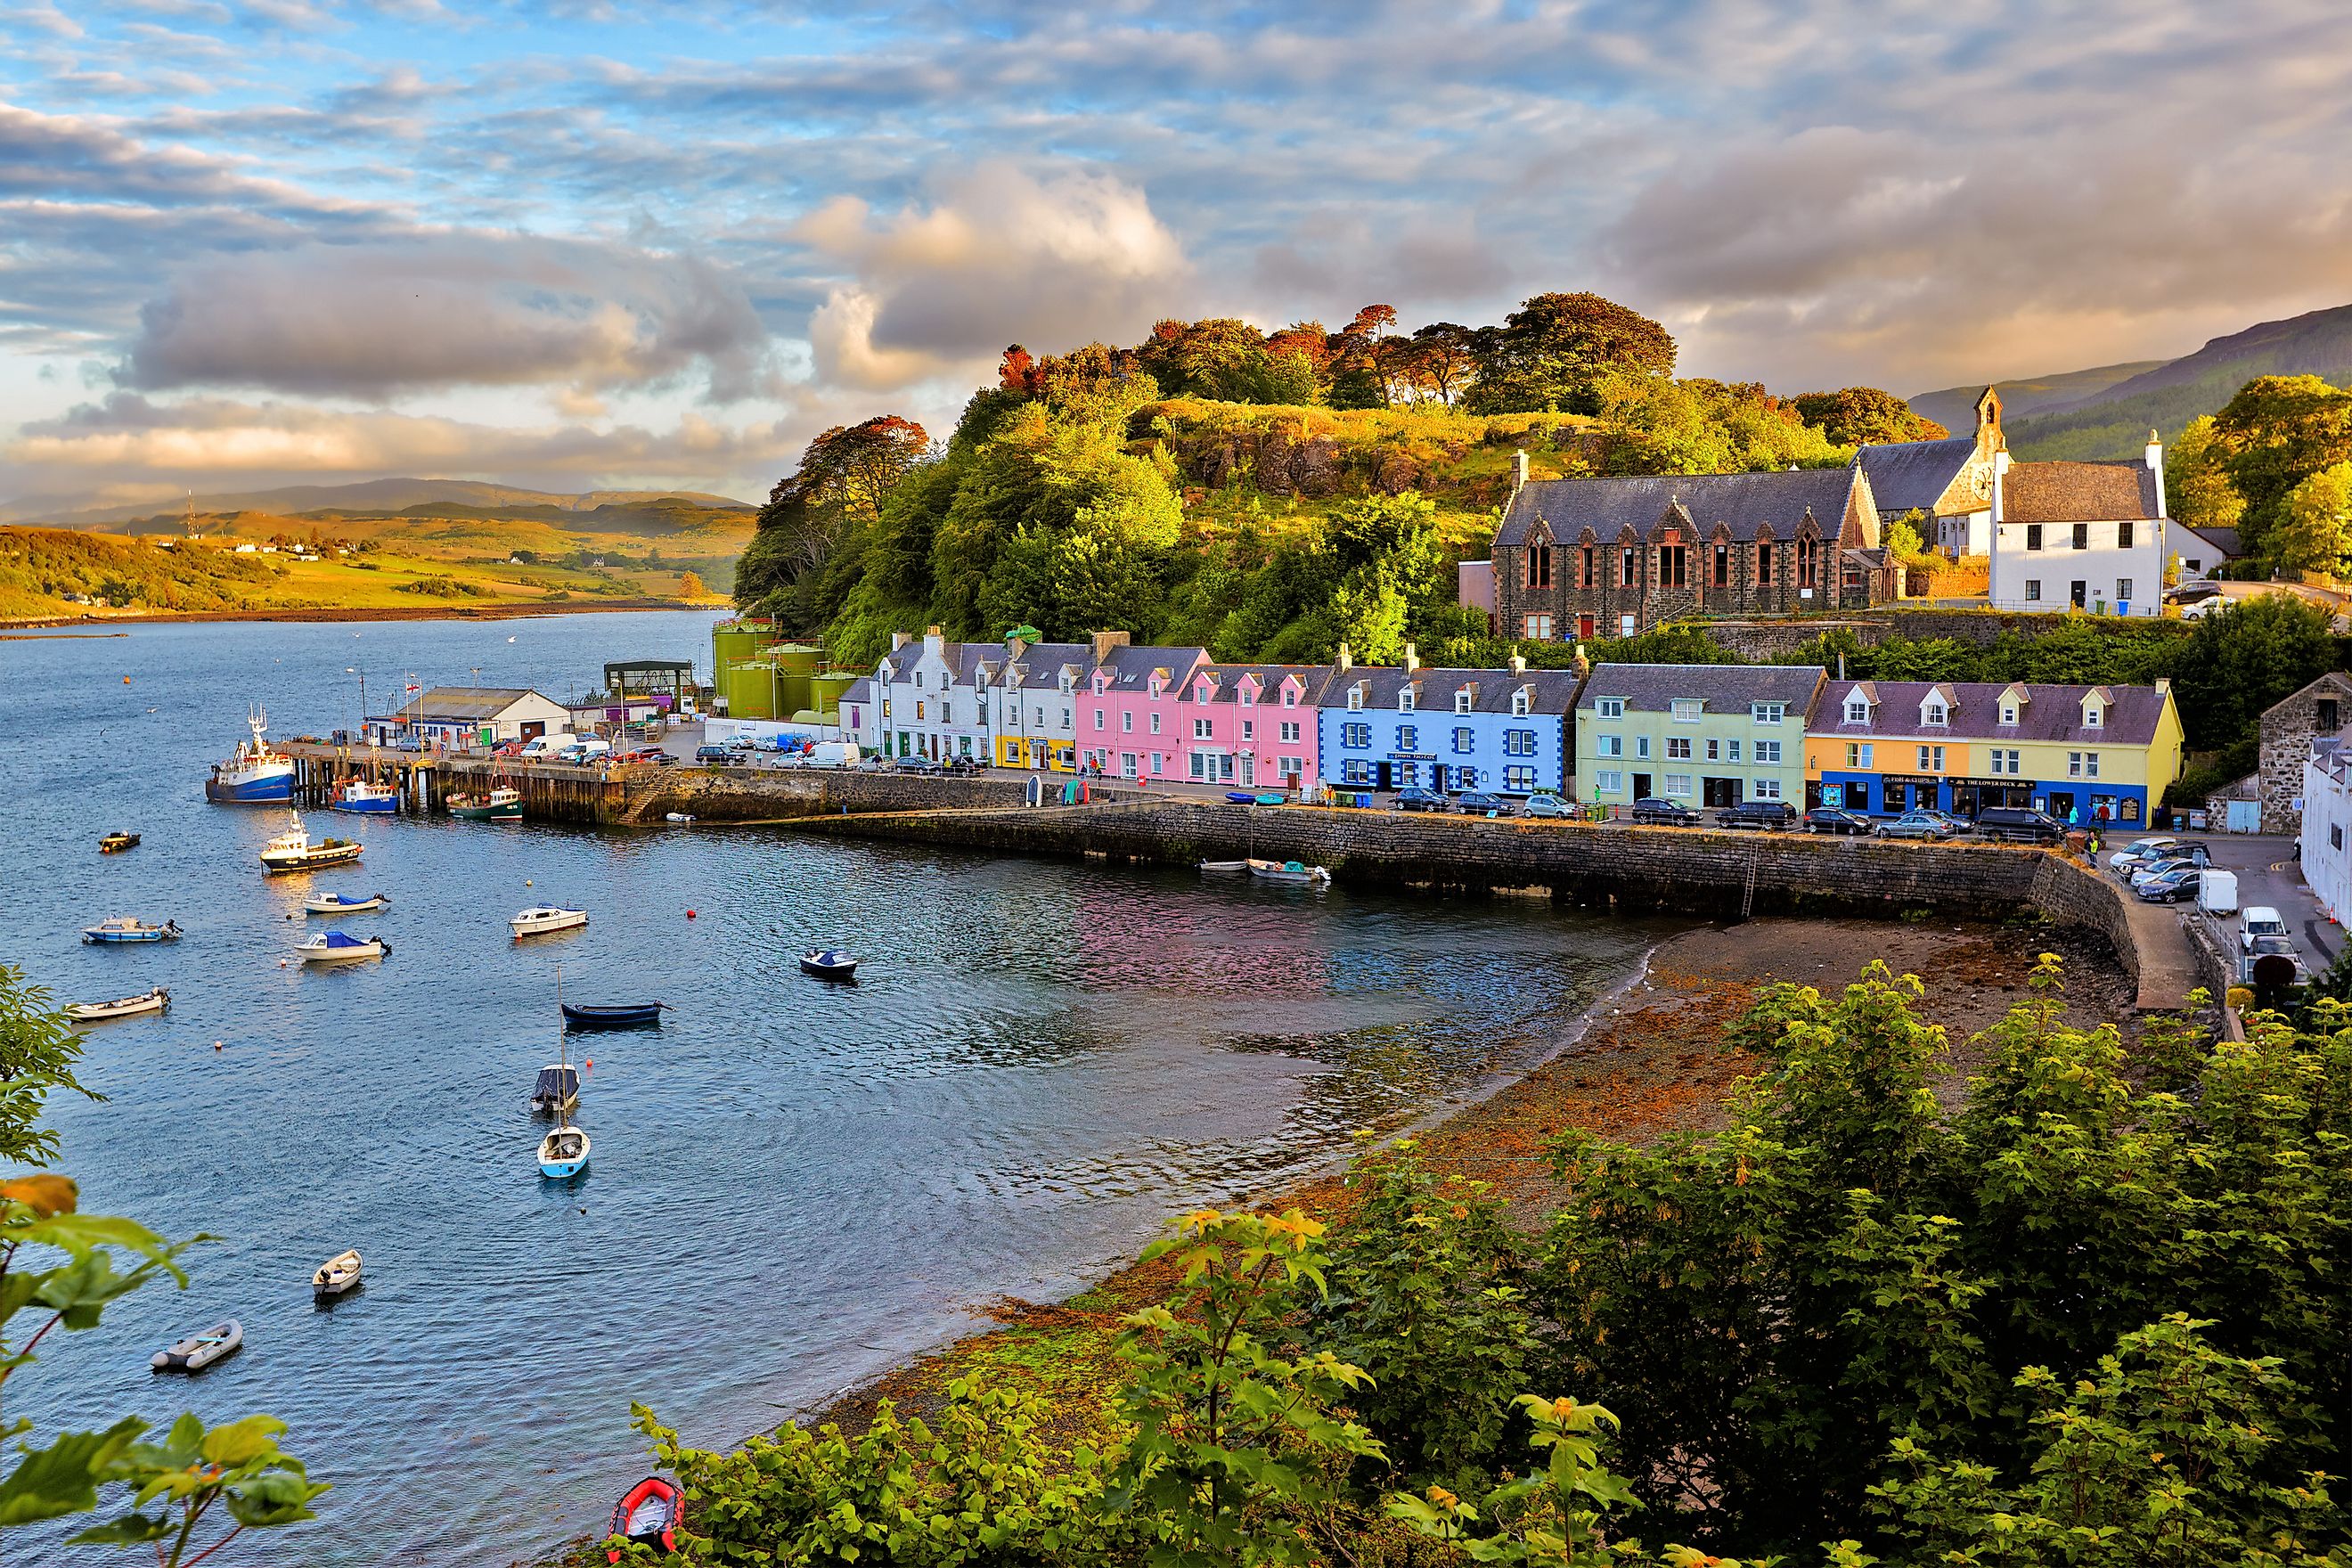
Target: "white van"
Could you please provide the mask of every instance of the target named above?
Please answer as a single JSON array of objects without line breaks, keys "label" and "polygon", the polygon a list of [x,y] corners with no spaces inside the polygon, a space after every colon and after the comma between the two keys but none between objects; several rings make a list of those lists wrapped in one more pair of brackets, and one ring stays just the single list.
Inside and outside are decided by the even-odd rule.
[{"label": "white van", "polygon": [[2256,939],[2264,936],[2285,938],[2291,937],[2291,932],[2276,909],[2269,906],[2248,906],[2241,916],[2241,939],[2242,952],[2252,952]]},{"label": "white van", "polygon": [[804,753],[804,765],[814,767],[844,768],[856,766],[861,756],[859,746],[855,743],[840,742],[825,742],[811,745]]},{"label": "white van", "polygon": [[570,733],[543,733],[530,740],[523,746],[520,754],[526,758],[545,759],[555,755],[573,744],[576,738]]}]

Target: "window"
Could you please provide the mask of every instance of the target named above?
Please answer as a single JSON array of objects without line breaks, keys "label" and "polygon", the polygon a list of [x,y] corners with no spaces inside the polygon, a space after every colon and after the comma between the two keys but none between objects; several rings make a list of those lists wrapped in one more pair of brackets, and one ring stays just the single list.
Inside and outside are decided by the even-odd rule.
[{"label": "window", "polygon": [[2340,727],[2338,700],[2331,698],[2315,700],[2315,724],[2317,729],[2332,732]]},{"label": "window", "polygon": [[1459,754],[1471,753],[1475,749],[1475,731],[1468,727],[1457,727],[1452,731],[1453,751]]},{"label": "window", "polygon": [[1939,773],[1943,771],[1945,760],[1945,748],[1940,745],[1921,745],[1916,748],[1917,753],[1917,771],[1924,773]]},{"label": "window", "polygon": [[1355,722],[1344,724],[1341,728],[1341,744],[1346,747],[1359,749],[1369,747],[1370,743],[1370,726],[1367,723]]},{"label": "window", "polygon": [[1246,685],[1237,689],[1236,698],[1238,705],[1245,707],[1254,706],[1255,702],[1255,692]]},{"label": "window", "polygon": [[1623,735],[1614,733],[1604,733],[1596,737],[1596,755],[1605,757],[1621,757],[1624,756]]},{"label": "window", "polygon": [[1299,692],[1296,687],[1287,686],[1283,689],[1282,706],[1286,708],[1295,708],[1298,705]]},{"label": "window", "polygon": [[2026,542],[2025,548],[2029,551],[2038,552],[2043,548],[2043,529],[2042,524],[2028,524],[2026,530]]},{"label": "window", "polygon": [[2030,603],[2038,603],[2042,598],[2042,584],[2040,580],[2029,579],[2024,583],[2024,599]]},{"label": "window", "polygon": [[1692,741],[1687,737],[1669,737],[1666,742],[1666,759],[1671,760],[1690,760],[1693,756]]},{"label": "window", "polygon": [[1363,704],[1363,689],[1360,684],[1350,689],[1348,695],[1348,709],[1352,711],[1360,711]]},{"label": "window", "polygon": [[1400,725],[1395,731],[1395,749],[1402,752],[1412,752],[1418,750],[1417,725]]},{"label": "window", "polygon": [[1528,585],[1531,588],[1549,588],[1551,584],[1551,549],[1549,542],[1536,541],[1529,548],[1528,561]]},{"label": "window", "polygon": [[1193,738],[1197,741],[1206,741],[1212,739],[1213,734],[1213,721],[1207,718],[1196,718],[1193,721]]},{"label": "window", "polygon": [[1751,721],[1757,724],[1770,724],[1777,725],[1784,721],[1786,710],[1784,703],[1751,703]]},{"label": "window", "polygon": [[1107,715],[1104,710],[1098,709],[1094,711],[1094,728],[1098,731],[1105,730],[1107,721]]},{"label": "window", "polygon": [[1717,543],[1713,548],[1712,580],[1714,587],[1722,588],[1729,585],[1729,550],[1727,545]]},{"label": "window", "polygon": [[1580,547],[1581,568],[1580,572],[1581,586],[1588,590],[1599,586],[1596,578],[1596,552],[1593,545],[1587,543]]},{"label": "window", "polygon": [[1759,585],[1769,584],[1772,580],[1773,557],[1772,552],[1772,542],[1769,540],[1759,540],[1756,547],[1756,570],[1757,581]]},{"label": "window", "polygon": [[1619,719],[1624,715],[1624,700],[1621,698],[1602,698],[1597,700],[1597,712],[1599,717],[1610,719]]},{"label": "window", "polygon": [[1637,616],[1633,612],[1621,613],[1619,619],[1619,637],[1632,637],[1637,633]]},{"label": "window", "polygon": [[1123,732],[1132,732],[1134,727],[1133,722],[1134,715],[1131,710],[1123,710],[1121,714],[1121,728]]},{"label": "window", "polygon": [[2331,848],[2340,850],[2344,847],[2344,835],[2342,826],[2331,824],[2329,827],[2329,839]]},{"label": "window", "polygon": [[1635,551],[1630,547],[1621,549],[1621,554],[1618,586],[1629,586],[1633,584],[1635,572]]},{"label": "window", "polygon": [[1149,715],[1149,727],[1150,732],[1156,735],[1161,732],[1161,715],[1156,711]]},{"label": "window", "polygon": [[1342,761],[1342,781],[1351,784],[1369,784],[1371,780],[1371,764],[1366,759],[1352,758]]},{"label": "window", "polygon": [[1741,760],[1742,752],[1742,742],[1738,739],[1732,739],[1727,742],[1727,756],[1729,761],[1738,762]]},{"label": "window", "polygon": [[2000,709],[2000,723],[2004,726],[2013,727],[2019,722],[2019,709],[2015,703],[2004,702]]},{"label": "window", "polygon": [[2095,752],[2069,752],[2068,776],[2075,778],[2098,778],[2099,774],[2099,753]]},{"label": "window", "polygon": [[1802,588],[1817,587],[1819,541],[1811,535],[1798,539],[1796,549],[1799,586]]},{"label": "window", "polygon": [[891,709],[889,700],[886,699],[880,702],[880,713],[883,718],[890,717]]},{"label": "window", "polygon": [[1417,707],[1415,688],[1408,684],[1400,689],[1397,705],[1399,711],[1412,711]]},{"label": "window", "polygon": [[1297,756],[1284,756],[1279,759],[1279,771],[1283,775],[1295,779],[1303,777],[1303,759]]},{"label": "window", "polygon": [[1513,716],[1527,716],[1530,710],[1530,694],[1525,688],[1513,694],[1511,710]]},{"label": "window", "polygon": [[2134,580],[2127,577],[2116,579],[2116,597],[2118,603],[2127,603],[2133,596]]},{"label": "window", "polygon": [[[1042,707],[1038,707],[1034,710],[1034,724],[1041,727],[1045,724],[1045,710]],[[1016,702],[1016,715],[1018,706]]]},{"label": "window", "polygon": [[1675,721],[1680,723],[1698,723],[1702,718],[1703,705],[1702,700],[1689,699],[1672,700],[1671,708],[1672,717]]},{"label": "window", "polygon": [[1244,742],[1253,741],[1255,737],[1255,726],[1254,720],[1245,719],[1241,721],[1239,739]]},{"label": "window", "polygon": [[1552,637],[1553,617],[1549,614],[1532,614],[1525,616],[1525,637],[1530,640],[1550,640]]},{"label": "window", "polygon": [[2122,549],[2133,548],[2135,537],[2135,524],[2129,521],[2118,522],[2117,531],[2117,548]]},{"label": "window", "polygon": [[1454,710],[1457,714],[1466,714],[1472,712],[1473,693],[1466,689],[1458,691],[1455,695]]},{"label": "window", "polygon": [[1990,752],[1990,772],[1996,775],[2016,776],[2021,773],[2021,753],[2018,750],[1995,748]]},{"label": "window", "polygon": [[1687,585],[1686,562],[1686,549],[1679,545],[1659,547],[1659,582],[1662,586],[1681,587]]},{"label": "window", "polygon": [[1870,703],[1866,697],[1853,696],[1849,698],[1844,706],[1844,721],[1853,723],[1867,723],[1870,716]]},{"label": "window", "polygon": [[1755,762],[1760,764],[1779,765],[1782,760],[1782,743],[1779,741],[1758,740],[1755,743]]},{"label": "window", "polygon": [[1595,773],[1593,781],[1595,789],[1599,792],[1612,794],[1622,793],[1625,787],[1623,772],[1612,770],[1601,770]]},{"label": "window", "polygon": [[1711,762],[1721,761],[1721,741],[1709,737],[1706,742],[1706,759]]},{"label": "window", "polygon": [[1513,729],[1505,731],[1503,750],[1507,755],[1531,756],[1537,752],[1537,735],[1533,731]]},{"label": "window", "polygon": [[1690,796],[1693,793],[1692,775],[1687,773],[1667,773],[1663,775],[1663,793],[1669,796]]},{"label": "window", "polygon": [[1296,743],[1301,740],[1302,725],[1297,721],[1285,721],[1279,724],[1279,740],[1286,743]]},{"label": "window", "polygon": [[1652,756],[1652,738],[1647,735],[1640,735],[1635,738],[1635,756],[1640,759],[1646,759]]},{"label": "window", "polygon": [[1536,770],[1529,765],[1506,766],[1504,773],[1504,784],[1507,790],[1516,793],[1531,792],[1536,786]]},{"label": "window", "polygon": [[2089,523],[2076,523],[2072,526],[2072,547],[2076,551],[2084,551],[2089,549]]},{"label": "window", "polygon": [[926,703],[921,700],[917,700],[915,716],[919,721],[925,718]]},{"label": "window", "polygon": [[1870,743],[1850,743],[1846,746],[1847,766],[1851,769],[1868,769],[1874,766],[1874,745]]},{"label": "window", "polygon": [[1756,778],[1750,782],[1750,798],[1767,801],[1780,801],[1782,797],[1782,784],[1778,778]]},{"label": "window", "polygon": [[1948,722],[1948,710],[1945,704],[1936,701],[1930,701],[1923,704],[1922,721],[1924,725],[1934,727],[1947,727]]}]

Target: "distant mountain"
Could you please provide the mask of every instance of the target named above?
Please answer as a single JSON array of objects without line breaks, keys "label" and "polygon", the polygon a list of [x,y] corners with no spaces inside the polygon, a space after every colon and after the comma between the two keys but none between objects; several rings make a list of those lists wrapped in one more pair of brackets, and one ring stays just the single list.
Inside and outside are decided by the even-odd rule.
[{"label": "distant mountain", "polygon": [[[676,501],[701,507],[749,510],[751,503],[705,492],[651,490],[602,490],[568,494],[476,481],[396,477],[340,485],[299,485],[257,491],[197,494],[193,504],[198,513],[264,512],[285,516],[307,513],[399,512],[447,505],[477,512],[520,507],[542,507],[582,512],[606,506],[637,506],[655,501]],[[37,523],[86,529],[179,512],[187,505],[152,502],[94,508],[75,506],[73,497],[34,496],[0,505],[0,523]]]},{"label": "distant mountain", "polygon": [[[2021,458],[2128,458],[2139,454],[2152,427],[2168,442],[2192,419],[2222,408],[2244,383],[2261,375],[2315,374],[2338,384],[2352,383],[2352,304],[2264,323],[2209,342],[2200,351],[2175,360],[2118,366],[2000,384],[2010,447]],[[1969,409],[1980,386],[1926,394],[1910,401],[1914,410],[1960,430],[1969,424]],[[2011,395],[2011,386],[2028,390],[2028,402]],[[1958,424],[1937,410],[1958,408]]]}]

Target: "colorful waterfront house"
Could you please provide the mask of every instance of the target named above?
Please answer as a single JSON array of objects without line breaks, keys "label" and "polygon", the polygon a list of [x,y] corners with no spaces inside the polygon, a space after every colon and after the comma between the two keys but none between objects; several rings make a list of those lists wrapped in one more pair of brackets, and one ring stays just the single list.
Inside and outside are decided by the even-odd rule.
[{"label": "colorful waterfront house", "polygon": [[1570,670],[1529,670],[1517,656],[1505,669],[1423,668],[1409,646],[1402,668],[1356,668],[1344,649],[1325,687],[1318,714],[1319,763],[1324,782],[1340,788],[1393,789],[1414,785],[1449,791],[1475,789],[1523,795],[1541,791],[1564,791],[1569,782],[1569,722],[1580,677]]},{"label": "colorful waterfront house", "polygon": [[1970,818],[1988,806],[2030,806],[2071,823],[2141,826],[2181,768],[2182,729],[2168,680],[2150,687],[1851,680],[1830,680],[1806,735],[1808,801],[1886,816],[1921,805]]},{"label": "colorful waterfront house", "polygon": [[879,701],[877,696],[874,677],[861,677],[850,684],[839,700],[840,724],[845,738],[867,751],[879,752],[881,745]]},{"label": "colorful waterfront house", "polygon": [[1209,659],[1203,647],[1127,647],[1123,634],[1097,634],[1104,652],[1082,686],[1076,711],[1080,763],[1120,778],[1162,781],[1184,777],[1185,763],[1180,753],[1181,700],[1192,672]]},{"label": "colorful waterfront house", "polygon": [[1078,696],[1098,657],[1094,643],[1031,643],[1016,638],[1008,640],[1007,652],[986,691],[997,766],[1072,772],[1076,765]]},{"label": "colorful waterfront house", "polygon": [[1318,777],[1317,700],[1332,673],[1331,667],[1269,665],[1225,665],[1204,663],[1196,666],[1183,687],[1178,721],[1184,778],[1192,782],[1295,791],[1313,788]]},{"label": "colorful waterfront house", "polygon": [[1727,806],[1748,800],[1801,802],[1806,797],[1806,726],[1828,678],[1821,667],[1601,664],[1592,669],[1575,708],[1576,787],[1580,800],[1616,807],[1644,798],[1668,798],[1693,808]]},{"label": "colorful waterfront house", "polygon": [[878,712],[878,751],[891,758],[922,757],[943,762],[962,757],[986,762],[992,752],[985,690],[1005,652],[1003,644],[950,642],[935,626],[919,642],[903,633],[893,634],[893,649],[878,662],[873,680]]}]

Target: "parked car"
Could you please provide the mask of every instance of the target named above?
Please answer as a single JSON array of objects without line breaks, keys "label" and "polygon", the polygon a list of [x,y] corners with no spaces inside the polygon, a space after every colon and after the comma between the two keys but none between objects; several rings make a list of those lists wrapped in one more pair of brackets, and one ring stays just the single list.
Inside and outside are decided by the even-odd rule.
[{"label": "parked car", "polygon": [[1979,814],[1973,828],[1978,835],[1990,839],[2054,845],[2063,840],[2067,833],[2066,826],[2046,813],[2029,808],[1995,806],[1987,808]]},{"label": "parked car", "polygon": [[1517,806],[1513,801],[1490,792],[1468,791],[1456,795],[1453,809],[1466,815],[1507,816],[1517,815]]},{"label": "parked car", "polygon": [[1769,831],[1783,830],[1794,825],[1800,816],[1792,805],[1780,801],[1752,800],[1740,802],[1717,811],[1715,820],[1716,826],[1727,829],[1748,828]]},{"label": "parked car", "polygon": [[1569,818],[1578,815],[1577,806],[1553,793],[1541,792],[1529,795],[1523,807],[1527,816],[1540,818]]},{"label": "parked car", "polygon": [[2263,936],[2255,938],[2252,945],[2241,959],[2241,981],[2245,984],[2275,989],[2307,982],[2308,973],[2289,938],[2283,936]]},{"label": "parked car", "polygon": [[1446,798],[1438,793],[1419,785],[1409,785],[1398,790],[1393,804],[1396,809],[1402,811],[1446,811],[1449,807]]},{"label": "parked car", "polygon": [[1873,832],[1875,837],[1937,841],[1952,837],[1952,829],[1940,815],[1927,812],[1907,812],[1899,817],[1874,825]]},{"label": "parked car", "polygon": [[734,765],[741,760],[740,754],[725,745],[704,745],[698,747],[694,759],[700,763],[721,766]]},{"label": "parked car", "polygon": [[1832,807],[1821,807],[1806,812],[1803,820],[1804,832],[1843,835],[1869,835],[1874,825],[1867,816],[1849,809]]},{"label": "parked car", "polygon": [[2255,941],[2264,937],[2291,938],[2291,932],[2276,909],[2269,906],[2248,906],[2242,912],[2241,919],[2241,952],[2252,952]]},{"label": "parked car", "polygon": [[921,756],[910,756],[898,760],[897,771],[907,773],[922,774],[933,774],[943,773],[946,770],[941,763]]},{"label": "parked car", "polygon": [[2196,867],[2184,864],[2173,869],[2134,882],[2133,890],[2137,897],[2150,903],[2179,902],[2195,899],[2201,884],[2202,871]]},{"label": "parked car", "polygon": [[972,757],[956,757],[945,765],[945,772],[961,776],[975,776],[984,771],[985,764]]},{"label": "parked car", "polygon": [[2127,876],[2131,870],[2158,858],[2179,841],[2174,837],[2157,837],[2138,838],[2113,854],[2108,862],[2109,869]]},{"label": "parked car", "polygon": [[2168,876],[2183,869],[2204,869],[2201,860],[2187,857],[2169,857],[2164,859],[2134,868],[2128,875],[2128,884],[2135,889],[2160,876]]},{"label": "parked car", "polygon": [[1633,802],[1632,820],[1637,825],[1691,826],[1698,826],[1702,819],[1697,812],[1676,801],[1662,797],[1645,797]]}]

